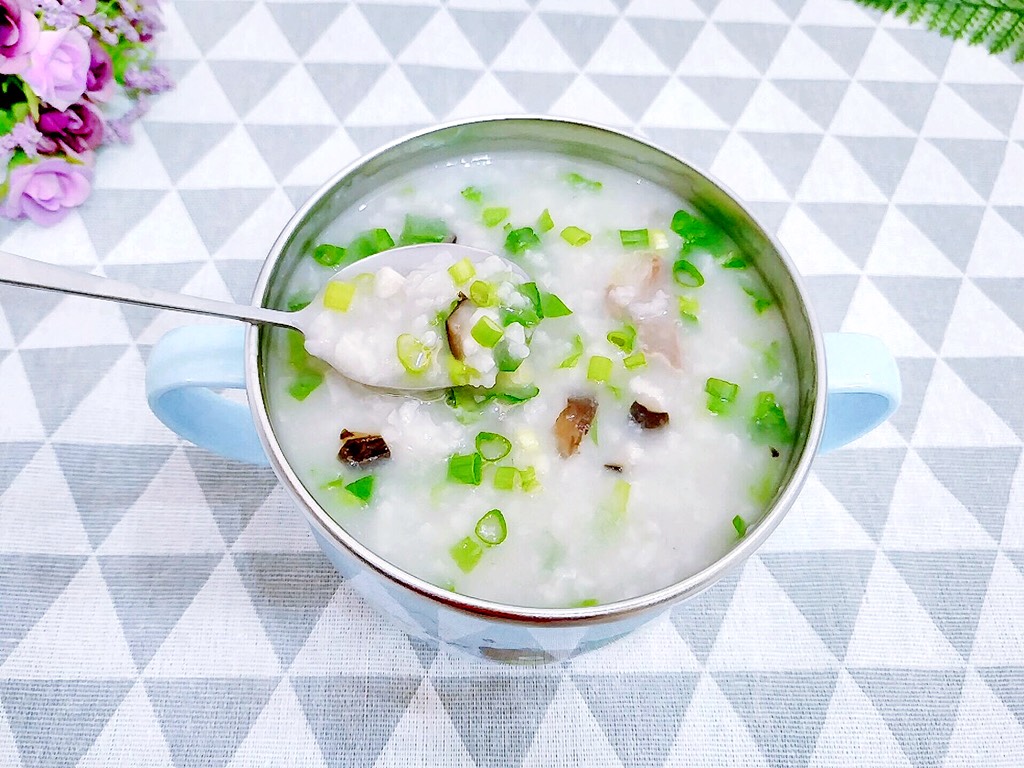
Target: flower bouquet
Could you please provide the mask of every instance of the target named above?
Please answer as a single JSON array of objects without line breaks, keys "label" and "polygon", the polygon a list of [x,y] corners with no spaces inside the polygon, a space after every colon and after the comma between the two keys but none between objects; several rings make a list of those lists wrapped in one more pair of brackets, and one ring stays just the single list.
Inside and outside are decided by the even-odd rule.
[{"label": "flower bouquet", "polygon": [[147,98],[171,87],[167,74],[153,62],[152,40],[162,28],[157,0],[0,0],[0,215],[14,219],[28,217],[38,224],[54,225],[90,194],[95,151],[105,143],[130,141],[130,124],[147,110]]}]

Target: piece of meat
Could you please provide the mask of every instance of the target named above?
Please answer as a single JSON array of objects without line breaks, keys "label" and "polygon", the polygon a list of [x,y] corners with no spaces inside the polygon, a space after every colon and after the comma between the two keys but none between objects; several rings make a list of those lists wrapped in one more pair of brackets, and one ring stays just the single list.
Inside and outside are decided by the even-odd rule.
[{"label": "piece of meat", "polygon": [[557,417],[553,427],[557,450],[562,458],[566,458],[578,452],[580,444],[590,429],[597,411],[597,401],[588,397],[570,397],[567,401],[567,405]]},{"label": "piece of meat", "polygon": [[617,273],[612,284],[606,288],[606,306],[612,316],[618,319],[631,322],[635,325],[642,348],[647,353],[660,355],[675,368],[681,368],[683,359],[677,327],[669,295],[661,290],[664,282],[664,261],[655,254],[645,252],[639,254]]},{"label": "piece of meat", "polygon": [[662,428],[669,423],[669,414],[665,412],[654,411],[649,409],[637,401],[634,401],[631,406],[629,412],[631,420],[638,424],[641,428],[646,430]]},{"label": "piece of meat", "polygon": [[338,460],[353,466],[361,466],[377,460],[390,458],[391,454],[389,447],[382,436],[367,433],[353,432],[344,428],[340,434],[341,445],[338,454]]}]

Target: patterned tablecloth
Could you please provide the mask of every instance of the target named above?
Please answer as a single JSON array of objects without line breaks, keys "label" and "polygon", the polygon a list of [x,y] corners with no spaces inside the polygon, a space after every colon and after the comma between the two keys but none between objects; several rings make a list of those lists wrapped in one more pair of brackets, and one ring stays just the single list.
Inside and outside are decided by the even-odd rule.
[{"label": "patterned tablecloth", "polygon": [[168,5],[164,53],[180,85],[156,104],[130,146],[102,156],[91,201],[55,229],[5,224],[0,247],[122,279],[224,299],[247,300],[263,254],[296,207],[328,174],[388,139],[445,118],[524,111],[574,116],[624,127],[670,147],[727,182],[779,235],[804,273],[824,327],[879,334],[899,358],[906,401],[892,422],[850,448],[820,459],[795,509],[743,570],[631,637],[565,665],[528,669],[486,665],[408,638],[367,609],[322,557],[273,475],[218,459],[176,439],[149,414],[143,396],[144,361],[153,343],[182,316],[28,291],[0,292],[0,766],[504,766],[508,765],[1021,766],[1024,760],[1024,119],[1021,67],[838,0],[371,0],[346,3],[190,1]]}]

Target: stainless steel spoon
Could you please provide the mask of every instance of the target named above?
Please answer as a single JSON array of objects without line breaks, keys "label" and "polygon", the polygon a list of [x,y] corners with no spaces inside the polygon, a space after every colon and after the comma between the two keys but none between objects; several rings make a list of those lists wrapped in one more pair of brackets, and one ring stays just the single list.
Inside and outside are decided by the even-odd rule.
[{"label": "stainless steel spoon", "polygon": [[[315,306],[293,312],[243,305],[153,289],[98,276],[0,251],[0,283],[15,285],[113,301],[237,320],[255,324],[265,324],[291,328],[306,334],[318,310]],[[439,243],[413,245],[390,249],[351,264],[331,277],[343,277],[377,271],[386,266],[404,275],[442,253],[456,260],[466,258],[475,264],[493,255],[488,252],[463,245]],[[341,374],[353,380],[393,392],[418,392],[431,391],[450,384],[432,379],[423,386],[412,386],[406,381],[392,383],[362,381],[344,370],[338,369]],[[509,264],[510,271],[520,272],[519,267]]]}]

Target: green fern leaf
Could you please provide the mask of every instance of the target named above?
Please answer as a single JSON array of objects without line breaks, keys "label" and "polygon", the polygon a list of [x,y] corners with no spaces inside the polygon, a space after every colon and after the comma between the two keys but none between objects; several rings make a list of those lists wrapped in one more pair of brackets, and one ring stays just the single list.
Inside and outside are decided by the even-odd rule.
[{"label": "green fern leaf", "polygon": [[861,5],[907,19],[911,23],[923,23],[930,29],[953,39],[962,39],[973,45],[985,45],[993,55],[1011,51],[1015,61],[1024,63],[1024,0],[854,0]]}]

